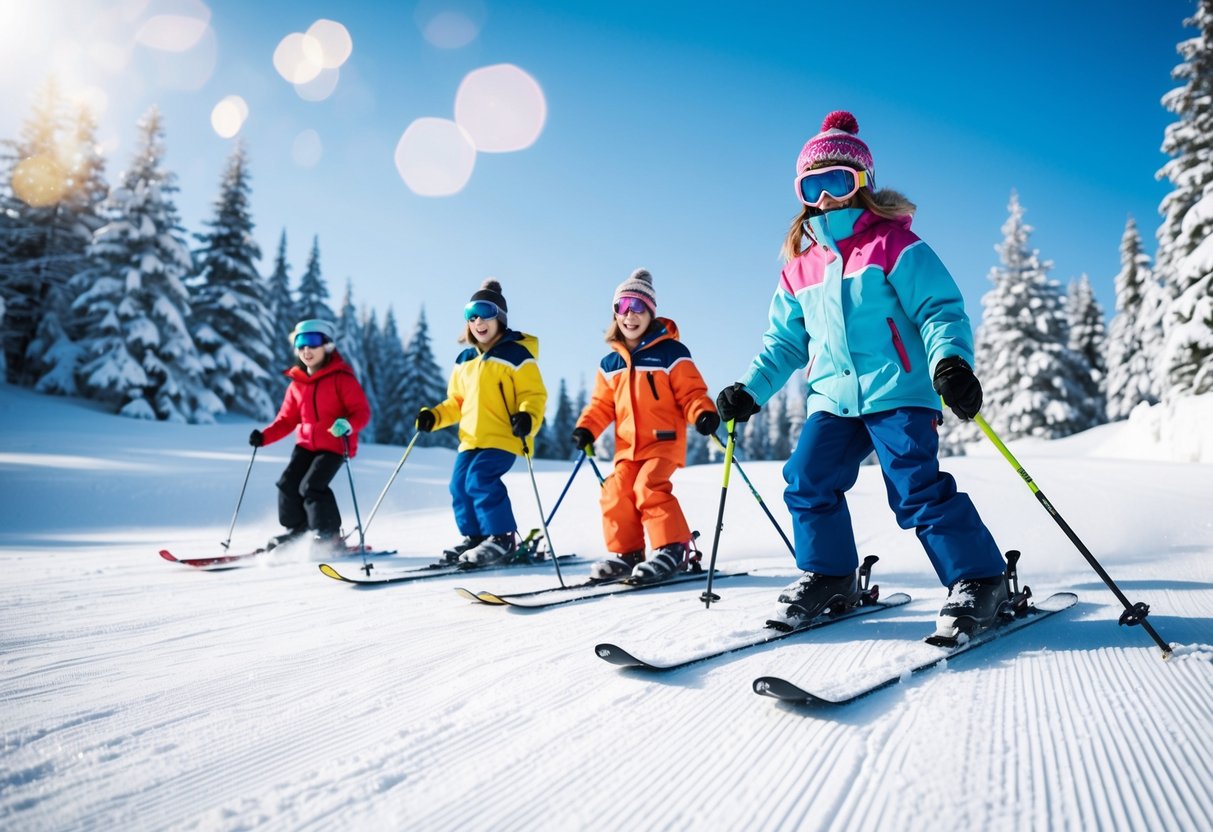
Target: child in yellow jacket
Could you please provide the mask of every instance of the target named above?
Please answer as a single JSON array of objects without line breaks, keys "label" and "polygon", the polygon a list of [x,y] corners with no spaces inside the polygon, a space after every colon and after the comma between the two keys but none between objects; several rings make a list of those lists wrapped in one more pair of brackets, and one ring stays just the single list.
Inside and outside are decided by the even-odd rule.
[{"label": "child in yellow jacket", "polygon": [[515,550],[517,525],[503,477],[522,453],[524,439],[530,448],[542,422],[548,396],[537,365],[538,339],[507,328],[507,305],[499,282],[490,278],[472,296],[464,311],[466,326],[462,341],[471,345],[457,357],[445,400],[432,408],[421,408],[416,420],[417,429],[426,432],[458,423],[460,443],[450,485],[454,515],[463,540],[443,553],[448,560],[483,565],[507,559]]},{"label": "child in yellow jacket", "polygon": [[[586,449],[607,426],[615,422],[616,448],[613,473],[606,479],[601,495],[604,537],[611,558],[592,564],[591,578],[599,581],[630,576],[646,582],[664,579],[685,568],[692,534],[677,499],[673,496],[671,477],[686,461],[686,424],[693,423],[700,434],[712,435],[721,423],[704,381],[686,346],[678,340],[678,329],[671,319],[656,317],[656,299],[650,272],[639,268],[615,290],[613,302],[614,315],[605,337],[612,350],[601,360],[591,400],[580,416],[571,438],[576,447]],[[645,560],[645,532],[654,551]]]}]

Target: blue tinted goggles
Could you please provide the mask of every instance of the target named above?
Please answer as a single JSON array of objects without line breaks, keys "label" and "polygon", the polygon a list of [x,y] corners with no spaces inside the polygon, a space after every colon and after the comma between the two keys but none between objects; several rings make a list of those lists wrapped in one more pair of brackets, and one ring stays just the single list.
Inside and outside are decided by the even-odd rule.
[{"label": "blue tinted goggles", "polygon": [[846,166],[833,166],[824,168],[804,171],[795,180],[796,193],[802,203],[812,207],[820,207],[825,197],[830,197],[838,201],[845,201],[854,195],[861,187],[871,187],[872,181],[866,171],[859,171]]},{"label": "blue tinted goggles", "polygon": [[470,321],[474,319],[492,320],[498,317],[500,310],[498,306],[491,301],[483,300],[477,300],[468,303],[465,307],[464,312],[465,321]]},{"label": "blue tinted goggles", "polygon": [[322,333],[318,332],[305,332],[296,335],[294,343],[295,349],[301,349],[305,347],[316,348],[321,346],[329,341],[328,337]]}]

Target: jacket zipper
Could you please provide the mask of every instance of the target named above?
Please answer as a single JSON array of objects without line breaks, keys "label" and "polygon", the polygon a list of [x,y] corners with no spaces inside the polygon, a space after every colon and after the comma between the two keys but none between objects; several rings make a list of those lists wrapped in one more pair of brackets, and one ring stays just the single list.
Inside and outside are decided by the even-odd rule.
[{"label": "jacket zipper", "polygon": [[895,322],[892,318],[887,318],[887,323],[890,329],[893,344],[897,352],[904,370],[909,373],[912,369],[906,349]]},{"label": "jacket zipper", "polygon": [[645,372],[652,393],[655,400],[659,400],[659,396],[654,378],[652,372]]}]

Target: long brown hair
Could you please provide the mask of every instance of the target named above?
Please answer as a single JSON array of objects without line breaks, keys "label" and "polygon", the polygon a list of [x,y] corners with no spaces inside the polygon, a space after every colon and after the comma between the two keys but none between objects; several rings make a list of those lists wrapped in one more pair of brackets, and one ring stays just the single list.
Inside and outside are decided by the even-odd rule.
[{"label": "long brown hair", "polygon": [[[913,216],[916,210],[916,205],[900,192],[890,189],[884,189],[874,192],[865,187],[860,189],[845,206],[863,208],[885,219],[895,219],[905,216]],[[806,248],[805,239],[807,235],[805,224],[810,217],[822,214],[821,210],[805,205],[792,222],[785,237],[780,252],[781,257],[784,262],[794,259]]]}]

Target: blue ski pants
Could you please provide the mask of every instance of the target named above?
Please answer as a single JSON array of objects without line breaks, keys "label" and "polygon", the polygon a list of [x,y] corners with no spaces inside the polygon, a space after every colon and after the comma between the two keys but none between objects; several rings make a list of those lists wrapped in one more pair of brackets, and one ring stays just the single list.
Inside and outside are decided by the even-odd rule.
[{"label": "blue ski pants", "polygon": [[964,578],[990,577],[1004,573],[1005,565],[1001,553],[968,495],[958,491],[953,477],[939,468],[938,455],[937,412],[927,408],[908,407],[856,417],[841,417],[822,412],[811,413],[804,425],[796,448],[784,467],[785,501],[793,519],[797,567],[827,575],[841,575],[856,571],[859,559],[845,493],[855,484],[862,461],[874,451],[882,470],[889,503],[901,528],[914,528],[941,582],[946,586]]},{"label": "blue ski pants", "polygon": [[510,470],[516,458],[516,454],[498,449],[469,449],[458,453],[449,487],[456,521],[459,531],[466,536],[485,536],[507,534],[517,529],[508,492],[502,480],[503,475]]}]

